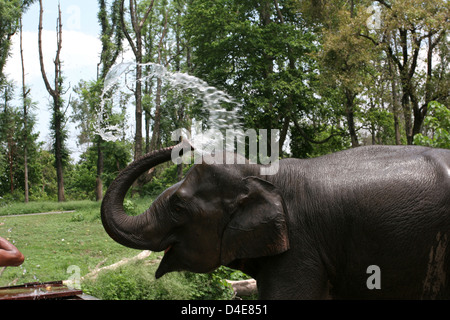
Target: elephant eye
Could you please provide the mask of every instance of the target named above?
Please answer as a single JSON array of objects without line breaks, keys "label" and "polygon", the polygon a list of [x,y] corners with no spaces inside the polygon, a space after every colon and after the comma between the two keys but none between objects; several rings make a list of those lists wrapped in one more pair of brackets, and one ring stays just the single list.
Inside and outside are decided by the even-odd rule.
[{"label": "elephant eye", "polygon": [[183,211],[183,207],[179,204],[175,204],[173,207],[174,211],[179,212]]},{"label": "elephant eye", "polygon": [[185,206],[182,205],[184,204],[179,203],[175,203],[172,205],[172,209],[170,212],[171,218],[174,223],[181,224],[185,222],[186,222],[187,217],[188,217]]}]

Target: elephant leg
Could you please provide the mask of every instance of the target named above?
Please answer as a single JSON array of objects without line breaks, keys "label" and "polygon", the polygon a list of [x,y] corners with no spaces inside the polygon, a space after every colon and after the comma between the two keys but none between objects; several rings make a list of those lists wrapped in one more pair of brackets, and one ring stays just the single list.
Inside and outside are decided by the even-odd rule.
[{"label": "elephant leg", "polygon": [[330,290],[330,286],[325,269],[322,265],[306,265],[300,266],[292,264],[292,267],[284,268],[267,268],[267,272],[263,271],[258,277],[257,280],[259,299],[266,300],[314,300],[331,299]]}]

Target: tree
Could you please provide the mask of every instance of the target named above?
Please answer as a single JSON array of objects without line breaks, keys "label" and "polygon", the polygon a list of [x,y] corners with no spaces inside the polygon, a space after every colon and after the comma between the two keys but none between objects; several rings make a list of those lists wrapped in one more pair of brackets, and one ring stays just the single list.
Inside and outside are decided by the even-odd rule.
[{"label": "tree", "polygon": [[[35,123],[35,119],[33,114],[29,114],[26,127],[23,121],[24,117],[23,110],[13,105],[13,83],[5,81],[0,90],[3,99],[0,103],[0,152],[2,156],[0,160],[0,194],[4,195],[8,193],[19,201],[25,199],[20,195],[24,189],[24,185],[26,170],[24,158],[25,158],[25,143],[27,146],[27,156],[33,164],[36,160],[36,154],[38,147],[37,139],[39,134],[32,133]],[[36,172],[32,169],[29,178],[29,184],[36,183]]]},{"label": "tree", "polygon": [[[83,194],[91,194],[95,189],[95,197],[98,202],[102,199],[102,190],[105,176],[111,175],[111,168],[115,168],[112,172],[117,174],[120,169],[124,167],[124,159],[129,160],[129,154],[125,151],[128,147],[128,143],[124,140],[113,142],[104,141],[96,132],[96,127],[103,86],[103,79],[98,79],[100,80],[87,82],[83,80],[73,89],[76,94],[75,98],[71,100],[71,106],[73,110],[73,115],[72,119],[80,130],[78,137],[78,145],[87,145],[85,150],[79,163],[75,166],[87,174],[92,172],[94,167],[93,162],[95,149],[96,161],[96,173],[92,179],[95,180],[95,186],[89,184],[91,179],[84,179],[87,181],[79,181],[79,177],[72,177],[71,181],[78,185],[83,184]],[[126,117],[125,118],[126,111],[121,109],[121,113],[113,113],[108,103],[105,103],[104,110],[108,115],[108,122],[112,125],[117,125],[121,127],[125,127]],[[109,158],[118,160],[111,166]],[[87,153],[89,153],[89,159],[85,158]],[[89,164],[84,163],[85,160],[89,160]],[[110,182],[109,176],[106,182]],[[89,185],[91,189],[85,188]]]},{"label": "tree", "polygon": [[53,113],[51,125],[53,133],[54,143],[55,165],[57,175],[58,193],[58,201],[60,202],[65,201],[64,188],[64,165],[68,157],[68,153],[64,144],[67,137],[64,127],[65,122],[64,118],[63,101],[62,95],[63,93],[63,81],[60,56],[62,45],[62,23],[60,6],[58,6],[57,33],[57,49],[54,61],[54,68],[55,72],[54,77],[54,85],[53,89],[48,79],[45,70],[42,51],[42,29],[43,11],[42,0],[39,0],[40,5],[39,28],[38,36],[39,58],[41,71],[45,86],[48,92],[51,96],[53,100]]},{"label": "tree", "polygon": [[360,110],[358,98],[369,85],[374,78],[370,76],[375,72],[373,61],[377,60],[373,46],[367,42],[364,38],[360,37],[358,32],[365,24],[367,20],[366,8],[360,1],[342,2],[337,1],[333,2],[325,2],[322,10],[327,13],[328,20],[324,21],[323,38],[323,49],[319,58],[321,63],[321,80],[330,85],[339,89],[342,95],[343,109],[347,122],[348,131],[351,139],[352,147],[359,146],[357,130],[357,116]]},{"label": "tree", "polygon": [[13,86],[11,82],[4,81],[4,85],[2,86],[3,96],[4,100],[2,102],[3,108],[3,112],[0,118],[0,125],[1,133],[0,131],[1,140],[6,141],[5,151],[7,163],[7,167],[8,173],[6,174],[7,178],[6,181],[9,181],[9,186],[11,194],[13,194],[15,190],[15,178],[14,180],[15,163],[17,152],[17,144],[15,138],[16,134],[16,130],[18,127],[18,119],[16,110],[11,106],[11,101],[13,98]]},{"label": "tree", "polygon": [[55,161],[54,153],[48,150],[40,149],[38,155],[38,160],[35,164],[36,166],[36,170],[39,174],[39,183],[36,185],[40,188],[34,191],[39,194],[38,199],[55,199],[55,194],[57,197],[58,191],[58,187],[56,182],[57,178],[56,170],[54,165]]},{"label": "tree", "polygon": [[[157,149],[160,142],[160,130],[161,114],[162,84],[163,86],[161,77],[157,77],[157,84],[155,100],[155,113],[153,119],[153,131],[152,136],[149,147],[149,150],[153,150]],[[162,8],[161,12],[163,19],[160,37],[158,44],[157,52],[157,63],[162,65],[163,61],[163,48],[168,27],[168,13],[164,4],[160,7]],[[168,63],[164,63],[166,68]]]},{"label": "tree", "polygon": [[[430,101],[435,100],[445,103],[448,98],[448,90],[442,89],[448,86],[448,40],[446,36],[448,29],[448,6],[445,1],[397,0],[387,1],[383,0],[371,1],[365,0],[335,1],[321,0],[323,1],[305,0],[299,2],[301,10],[306,13],[309,23],[318,30],[325,29],[323,46],[333,37],[339,40],[330,42],[350,49],[357,54],[349,61],[360,61],[354,65],[353,71],[360,71],[356,73],[335,69],[335,77],[344,77],[347,73],[347,79],[354,79],[355,97],[356,105],[361,105],[366,98],[366,106],[365,110],[355,110],[361,119],[356,119],[359,123],[371,118],[365,116],[366,110],[375,111],[373,107],[366,107],[375,100],[370,91],[375,79],[383,77],[383,84],[392,97],[382,100],[390,105],[387,111],[393,114],[396,145],[403,143],[400,128],[404,128],[404,135],[408,144],[413,143],[413,137],[420,131]],[[328,68],[340,61],[333,58],[323,64]],[[342,16],[339,9],[345,8],[352,19],[348,22],[348,16]],[[343,26],[333,32],[329,33],[333,29],[329,26]],[[337,52],[341,55],[349,51],[341,49]],[[345,99],[349,102],[352,95],[345,94]],[[351,37],[347,39],[342,36],[346,34]],[[369,42],[364,45],[363,40]],[[367,94],[372,97],[367,99]],[[372,49],[366,45],[372,45]]]},{"label": "tree", "polygon": [[[30,4],[34,2],[33,0],[1,0],[0,3],[0,65],[0,85],[5,84],[4,88],[9,86],[6,77],[3,73],[4,67],[10,54],[11,39],[20,28],[20,39],[21,57],[22,55],[22,33],[21,29],[22,19],[22,14],[26,11]],[[29,103],[29,99],[25,99],[28,92],[25,88],[24,79],[24,72],[23,74],[23,92],[22,94],[24,111],[22,120],[17,120],[16,126],[20,127],[19,122],[23,121],[25,129],[23,131],[24,150],[25,186],[25,202],[28,202],[28,176],[27,151],[27,144],[26,142],[31,130],[27,130],[28,126],[28,112],[27,107]],[[13,130],[9,134],[10,139],[7,145],[12,146],[13,141],[11,139]],[[13,179],[11,179],[11,191],[14,187]],[[5,109],[5,117],[8,112],[11,116],[13,114]],[[5,91],[5,99],[7,96],[7,91]],[[19,115],[18,111],[13,113]],[[11,172],[11,178],[14,174]],[[17,144],[18,140],[13,143]]]},{"label": "tree", "polygon": [[420,133],[414,136],[414,144],[419,145],[430,146],[428,147],[445,148],[450,149],[450,108],[447,107],[437,102],[433,101],[429,103],[428,110],[428,114],[424,120],[424,125],[426,129],[424,134]]},{"label": "tree", "polygon": [[[412,144],[415,135],[419,133],[426,115],[429,102],[434,100],[443,101],[448,99],[448,92],[444,93],[440,90],[433,90],[436,81],[435,76],[449,78],[444,74],[434,74],[433,58],[441,42],[446,41],[446,36],[448,29],[448,6],[445,0],[430,1],[412,0],[396,0],[390,1],[378,0],[381,10],[380,18],[381,20],[380,29],[375,32],[365,29],[359,34],[376,46],[380,46],[385,50],[387,57],[391,62],[400,79],[401,95],[401,103],[405,124],[405,131],[408,144]],[[420,53],[426,51],[426,66],[425,71],[421,71],[420,64]],[[422,77],[426,81],[421,81]]]},{"label": "tree", "polygon": [[31,101],[28,97],[30,90],[26,88],[25,73],[25,66],[23,53],[22,24],[22,17],[20,17],[20,51],[22,71],[22,91],[23,113],[24,137],[24,146],[23,150],[24,154],[24,185],[25,203],[29,203],[29,189],[28,166],[28,137],[31,132],[29,129],[29,119],[28,121],[29,113],[29,109],[31,105]]},{"label": "tree", "polygon": [[3,70],[7,60],[9,54],[11,42],[12,37],[16,32],[18,25],[18,19],[21,13],[20,1],[16,0],[16,1],[1,0],[0,3],[0,17],[1,15],[0,24],[0,79],[3,78]]},{"label": "tree", "polygon": [[[93,200],[97,198],[96,182],[97,160],[98,156],[96,143],[89,146],[80,156],[80,160],[76,163],[69,165],[66,171],[66,192],[68,196],[73,199],[86,199]],[[109,142],[103,141],[102,148],[105,160],[103,169],[102,178],[104,185],[108,187],[120,171],[125,168],[132,158],[130,152],[132,149],[129,143],[123,141]]]},{"label": "tree", "polygon": [[291,1],[192,1],[188,8],[184,24],[186,37],[192,50],[191,59],[194,73],[212,85],[224,90],[241,102],[244,127],[252,128],[280,129],[280,148],[283,144],[289,132],[295,130],[295,120],[302,127],[302,121],[298,121],[314,112],[317,101],[312,87],[316,85],[315,62],[310,56],[317,48],[317,39],[305,24],[305,20],[298,13]]},{"label": "tree", "polygon": [[122,0],[120,9],[121,17],[122,29],[128,42],[132,49],[136,60],[136,82],[134,90],[135,98],[135,114],[136,120],[135,143],[135,150],[134,159],[139,158],[142,154],[142,96],[142,85],[140,80],[142,77],[143,47],[142,30],[153,9],[154,0],[147,6],[145,12],[140,12],[137,0],[129,0],[129,16],[131,24],[131,31],[133,32],[134,40],[130,34],[129,29],[125,20],[125,0]]},{"label": "tree", "polygon": [[[116,61],[122,49],[123,33],[120,27],[121,25],[121,15],[120,11],[121,7],[121,0],[115,0],[110,7],[110,13],[108,13],[106,1],[104,0],[99,0],[99,9],[98,18],[101,28],[101,35],[102,49],[98,66],[97,77],[97,82],[103,83],[108,73]],[[102,136],[96,135],[95,140],[97,147],[97,162],[96,185],[96,200],[101,201],[103,197],[103,182],[102,177],[104,168],[103,151],[102,147],[103,141]],[[98,105],[89,111],[97,110]],[[102,91],[102,88],[97,89]],[[100,91],[97,92],[99,95]]]},{"label": "tree", "polygon": [[123,39],[124,35],[121,29],[121,0],[114,0],[110,6],[109,11],[105,0],[98,0],[99,6],[98,20],[101,28],[101,34],[100,36],[102,44],[102,50],[100,56],[100,61],[97,66],[98,70],[97,75],[97,79],[104,79],[116,61],[123,48]]},{"label": "tree", "polygon": [[3,70],[9,56],[11,43],[12,38],[17,31],[19,27],[19,20],[22,14],[35,0],[0,0],[0,68],[0,79],[4,78],[3,77]]}]

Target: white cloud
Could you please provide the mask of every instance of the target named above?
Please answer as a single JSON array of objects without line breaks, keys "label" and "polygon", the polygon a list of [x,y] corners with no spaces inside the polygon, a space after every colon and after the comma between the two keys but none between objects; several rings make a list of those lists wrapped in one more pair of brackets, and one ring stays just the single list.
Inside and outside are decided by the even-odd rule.
[{"label": "white cloud", "polygon": [[[101,41],[96,37],[76,31],[63,30],[62,37],[62,42],[61,59],[63,63],[63,74],[71,84],[75,84],[81,79],[94,79],[96,75],[96,69],[101,49]],[[38,79],[41,80],[41,74],[39,61],[38,44],[38,33],[37,32],[24,32],[23,37],[24,57],[27,80],[33,83]],[[54,76],[54,66],[53,61],[56,54],[56,31],[43,30],[42,38],[43,52],[45,69],[50,82]],[[17,33],[13,39],[12,56],[9,60],[5,68],[5,72],[14,80],[21,84],[21,67],[19,43],[19,37]]]},{"label": "white cloud", "polygon": [[[64,88],[68,91],[64,97],[67,102],[71,93],[73,100],[74,96],[72,89],[82,80],[95,80],[97,75],[97,65],[100,58],[101,42],[98,37],[75,30],[67,30],[63,28],[61,58],[63,64],[62,69],[64,79]],[[39,140],[48,143],[49,139],[51,114],[49,106],[51,105],[50,96],[45,87],[42,77],[40,68],[38,46],[38,31],[24,31],[23,36],[23,44],[26,78],[26,85],[31,88],[30,98],[37,103],[37,109],[32,112],[38,117],[35,130],[40,132]],[[13,38],[13,43],[11,49],[11,56],[8,60],[4,72],[8,78],[16,83],[16,95],[18,100],[21,90],[22,76],[19,37],[17,33]],[[45,70],[49,81],[53,88],[54,78],[54,62],[56,51],[56,31],[48,30],[43,30],[42,41]],[[72,152],[71,156],[76,160],[81,151],[76,143],[76,130],[69,120],[67,124],[70,132],[68,144]],[[133,60],[133,54],[126,45],[126,40],[124,45],[128,49],[119,60]],[[18,101],[15,105],[20,106],[22,102]],[[69,118],[71,112],[70,107],[68,113]]]},{"label": "white cloud", "polygon": [[[97,66],[101,49],[101,42],[97,37],[77,31],[63,29],[62,38],[62,42],[61,59],[63,64],[62,68],[63,76],[65,79],[64,86],[65,90],[69,89],[64,100],[68,100],[74,86],[78,84],[81,79],[86,80],[95,80],[97,73]],[[42,77],[40,68],[38,46],[38,32],[25,31],[23,34],[23,48],[25,65],[26,81],[26,85],[31,88],[31,99],[37,103],[37,109],[32,112],[37,115],[36,131],[40,132],[39,141],[49,142],[49,138],[51,113],[49,110],[50,100],[50,96],[46,90]],[[21,92],[20,88],[22,84],[22,75],[19,40],[19,35],[15,34],[11,50],[11,56],[8,60],[4,72],[8,77],[15,82],[17,87],[16,93],[17,97]],[[47,30],[43,30],[42,39],[45,70],[49,81],[53,88],[54,78],[54,61],[56,53],[56,31]],[[75,158],[79,151],[74,138],[76,135],[74,126],[69,121],[70,138],[68,142]],[[22,105],[18,101],[17,105]]]}]

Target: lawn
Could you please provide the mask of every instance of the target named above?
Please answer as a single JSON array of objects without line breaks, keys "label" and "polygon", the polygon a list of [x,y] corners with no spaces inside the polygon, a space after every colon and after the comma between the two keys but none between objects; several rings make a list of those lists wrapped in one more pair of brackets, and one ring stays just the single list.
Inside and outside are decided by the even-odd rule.
[{"label": "lawn", "polygon": [[[25,255],[26,259],[22,266],[18,268],[7,268],[0,278],[0,286],[5,286],[12,283],[22,284],[28,282],[66,280],[73,274],[67,273],[69,266],[77,266],[82,277],[100,264],[109,265],[125,257],[135,256],[139,251],[123,247],[112,240],[105,232],[100,220],[100,204],[93,202],[80,202],[52,206],[46,203],[41,204],[37,203],[32,204],[28,207],[22,204],[12,205],[8,211],[13,214],[60,210],[76,210],[76,212],[41,215],[26,215],[10,217],[6,216],[0,216],[0,236],[9,240]],[[5,212],[5,208],[0,213]]]},{"label": "lawn", "polygon": [[[100,203],[85,201],[61,203],[43,202],[26,204],[16,203],[0,208],[0,236],[12,242],[25,255],[25,262],[19,267],[7,267],[0,276],[0,286],[16,285],[37,281],[42,282],[73,279],[76,271],[82,277],[98,267],[111,265],[125,258],[134,257],[142,251],[127,248],[114,242],[105,232],[100,219]],[[81,286],[84,292],[102,299],[134,300],[149,299],[231,299],[233,292],[225,283],[224,279],[236,280],[246,276],[240,272],[223,267],[210,274],[195,274],[187,272],[166,274],[162,279],[155,280],[154,274],[158,264],[157,260],[163,253],[153,253],[147,259],[127,265],[116,270],[101,273],[95,281],[82,281]],[[136,214],[148,208],[151,199],[125,200],[125,207],[128,213]],[[40,215],[30,215],[30,213],[61,211],[74,210],[74,212],[56,213]]]}]

